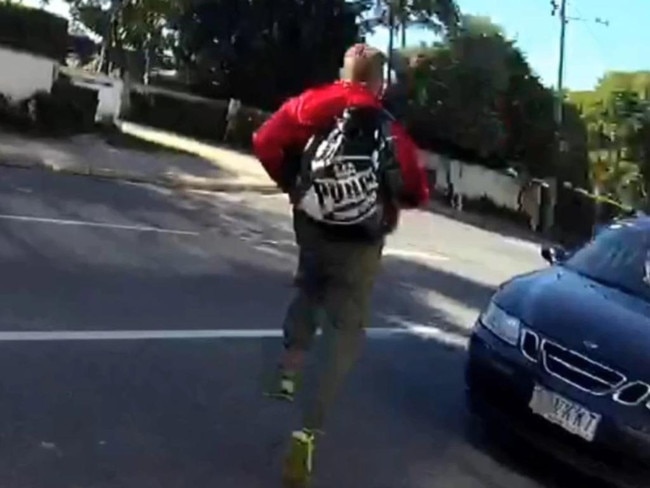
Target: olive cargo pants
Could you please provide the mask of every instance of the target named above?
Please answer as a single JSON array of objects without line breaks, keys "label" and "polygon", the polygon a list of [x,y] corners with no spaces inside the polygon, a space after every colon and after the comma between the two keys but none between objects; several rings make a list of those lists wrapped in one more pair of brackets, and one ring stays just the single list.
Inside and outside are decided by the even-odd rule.
[{"label": "olive cargo pants", "polygon": [[317,383],[313,392],[306,400],[303,427],[316,430],[322,430],[325,415],[336,397],[338,390],[357,358],[370,320],[370,307],[373,288],[380,265],[384,239],[379,242],[334,241],[323,237],[322,230],[299,211],[294,211],[294,226],[299,252],[298,274],[296,279],[297,293],[288,309],[284,325],[284,347],[307,351],[310,347],[317,329],[323,330],[325,354],[322,362],[318,364]]}]

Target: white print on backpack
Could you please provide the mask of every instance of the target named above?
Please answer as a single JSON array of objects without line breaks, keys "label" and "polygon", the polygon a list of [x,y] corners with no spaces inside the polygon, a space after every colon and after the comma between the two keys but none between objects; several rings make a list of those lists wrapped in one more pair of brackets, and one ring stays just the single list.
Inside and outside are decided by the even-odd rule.
[{"label": "white print on backpack", "polygon": [[[332,225],[349,226],[359,224],[376,215],[380,208],[378,193],[379,188],[378,173],[382,134],[378,129],[373,137],[377,144],[371,153],[355,153],[361,146],[355,146],[352,141],[353,154],[344,154],[351,147],[345,141],[345,117],[338,121],[336,128],[314,148],[314,153],[309,164],[310,175],[308,179],[310,184],[301,199],[300,208],[317,221]],[[312,138],[307,148],[316,143],[316,139]]]},{"label": "white print on backpack", "polygon": [[335,171],[340,174],[336,178],[328,179],[323,178],[314,182],[314,191],[319,197],[325,214],[333,214],[325,220],[331,220],[341,223],[354,223],[367,217],[376,208],[378,183],[375,172],[372,167],[364,171],[356,171],[354,164],[343,163],[344,168],[338,169],[339,165],[335,165]]},{"label": "white print on backpack", "polygon": [[363,171],[357,171],[353,163],[335,164],[335,172],[340,176],[332,178],[323,178],[313,181],[312,185],[303,198],[301,207],[306,213],[320,221],[332,224],[345,225],[352,225],[364,220],[377,209],[377,197],[378,183],[375,170],[371,167]]}]

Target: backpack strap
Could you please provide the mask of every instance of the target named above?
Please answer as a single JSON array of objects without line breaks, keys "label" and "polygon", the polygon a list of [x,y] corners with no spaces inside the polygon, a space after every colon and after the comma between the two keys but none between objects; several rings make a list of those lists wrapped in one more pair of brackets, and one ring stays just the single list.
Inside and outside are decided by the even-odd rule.
[{"label": "backpack strap", "polygon": [[338,118],[326,128],[319,131],[310,138],[302,151],[299,163],[299,166],[293,187],[289,194],[290,201],[292,205],[297,205],[305,195],[313,182],[310,177],[312,172],[311,166],[317,149],[325,140],[332,136],[333,132],[338,129],[339,120]]}]

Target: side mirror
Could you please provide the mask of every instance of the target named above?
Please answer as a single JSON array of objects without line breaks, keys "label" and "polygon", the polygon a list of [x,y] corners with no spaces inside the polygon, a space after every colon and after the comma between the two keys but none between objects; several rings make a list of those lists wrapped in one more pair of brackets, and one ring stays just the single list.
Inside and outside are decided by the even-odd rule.
[{"label": "side mirror", "polygon": [[553,265],[559,263],[563,261],[567,258],[567,253],[565,249],[559,246],[543,246],[541,250],[541,255],[549,264]]}]

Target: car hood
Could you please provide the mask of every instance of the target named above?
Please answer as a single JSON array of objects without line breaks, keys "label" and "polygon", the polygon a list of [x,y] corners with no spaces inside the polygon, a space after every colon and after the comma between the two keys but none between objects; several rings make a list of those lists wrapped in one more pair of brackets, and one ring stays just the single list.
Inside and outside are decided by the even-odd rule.
[{"label": "car hood", "polygon": [[[563,267],[556,266],[513,279],[502,287],[495,297],[495,302],[508,312],[519,318],[532,329],[564,346],[580,352],[597,361],[621,370],[635,378],[650,381],[650,303],[641,299],[603,285]],[[597,349],[588,349],[584,341],[596,344]],[[637,377],[642,371],[645,377]]]}]

